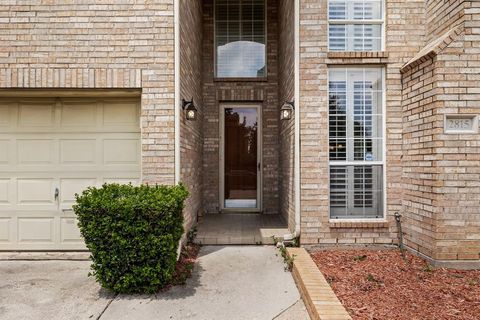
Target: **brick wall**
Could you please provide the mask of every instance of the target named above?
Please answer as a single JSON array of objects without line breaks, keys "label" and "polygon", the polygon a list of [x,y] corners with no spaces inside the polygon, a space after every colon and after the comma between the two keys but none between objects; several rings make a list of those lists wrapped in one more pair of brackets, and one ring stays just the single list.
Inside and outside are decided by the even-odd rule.
[{"label": "brick wall", "polygon": [[[439,142],[435,151],[438,163],[439,171],[438,182],[435,186],[435,193],[440,197],[435,205],[438,212],[436,234],[436,251],[435,258],[441,260],[480,260],[480,134],[445,135],[441,127],[434,139]],[[438,109],[439,118],[437,123],[443,124],[444,114],[465,114],[480,115],[480,107],[477,103],[480,99],[480,91],[478,77],[480,73],[480,63],[478,59],[480,52],[480,36],[477,32],[467,28],[468,35],[461,35],[438,55],[435,64],[437,75],[438,100],[442,100],[443,108]],[[479,18],[477,13],[476,18],[478,27]]]},{"label": "brick wall", "polygon": [[438,202],[438,197],[434,190],[437,186],[438,169],[437,157],[435,151],[440,142],[434,140],[434,135],[442,131],[439,111],[440,103],[437,99],[438,90],[436,80],[436,71],[433,59],[429,59],[403,75],[403,116],[404,120],[403,139],[404,148],[403,161],[403,180],[404,184],[403,207],[402,213],[404,222],[405,240],[406,245],[428,256],[433,256],[435,251],[436,227],[435,219],[439,211],[435,206]]},{"label": "brick wall", "polygon": [[202,29],[203,17],[202,0],[181,0],[180,5],[180,51],[181,55],[180,60],[180,81],[181,91],[180,98],[189,100],[193,97],[196,106],[198,110],[198,121],[186,121],[184,112],[181,112],[180,146],[181,150],[180,161],[181,165],[181,181],[188,187],[190,194],[184,211],[185,219],[185,225],[187,230],[195,224],[197,214],[202,208],[202,190],[203,138],[203,114],[202,77],[202,54],[203,33],[198,31]]},{"label": "brick wall", "polygon": [[265,213],[278,213],[279,187],[279,170],[278,105],[277,49],[278,41],[277,18],[277,0],[267,0],[267,68],[268,76],[266,81],[218,81],[214,79],[214,36],[213,13],[213,0],[204,0],[204,18],[203,74],[204,112],[204,132],[203,175],[204,204],[208,212],[218,212],[219,206],[219,112],[220,102],[261,102],[263,121],[263,208]]},{"label": "brick wall", "polygon": [[118,1],[104,1],[100,4],[84,1],[80,4],[67,4],[63,1],[42,1],[39,5],[22,4],[23,1],[5,0],[0,6],[0,29],[2,30],[0,48],[0,88],[142,88],[142,168],[143,178],[145,182],[174,184],[174,41],[173,0],[158,0],[153,3],[135,4],[118,3]]},{"label": "brick wall", "polygon": [[[361,244],[365,243],[390,244],[396,241],[397,233],[393,218],[394,213],[401,210],[402,185],[401,178],[402,137],[401,80],[400,68],[418,52],[424,43],[424,30],[425,16],[423,0],[407,1],[387,1],[386,13],[387,17],[386,46],[386,53],[328,53],[327,44],[327,1],[301,0],[300,15],[300,74],[301,156],[301,214],[302,244]],[[373,223],[329,223],[329,178],[328,155],[328,87],[327,80],[328,66],[338,64],[363,64],[384,66],[386,70],[386,93],[387,185],[387,222]]]},{"label": "brick wall", "polygon": [[426,42],[428,43],[449,30],[453,27],[463,22],[464,20],[464,7],[470,0],[425,0],[426,12]]},{"label": "brick wall", "polygon": [[[295,54],[294,49],[295,41],[294,36],[295,32],[294,2],[290,0],[281,0],[278,2],[279,16],[279,26],[278,71],[279,75],[278,79],[279,105],[282,105],[286,101],[294,101],[294,88],[295,76],[294,72]],[[280,146],[279,152],[280,160],[280,199],[279,203],[281,215],[288,224],[289,229],[293,231],[295,227],[295,203],[294,198],[295,194],[294,177],[294,118],[289,121],[281,121],[279,128]]]},{"label": "brick wall", "polygon": [[480,51],[480,37],[477,31],[480,24],[480,3],[465,2],[465,23],[443,35],[436,44],[425,49],[404,68],[404,108],[405,138],[404,177],[406,192],[404,203],[404,211],[407,216],[406,240],[409,246],[434,259],[459,263],[478,263],[480,258],[480,218],[479,214],[480,202],[480,134],[444,134],[444,119],[446,114],[479,114],[478,101],[480,92],[478,88],[480,65],[478,58]]}]

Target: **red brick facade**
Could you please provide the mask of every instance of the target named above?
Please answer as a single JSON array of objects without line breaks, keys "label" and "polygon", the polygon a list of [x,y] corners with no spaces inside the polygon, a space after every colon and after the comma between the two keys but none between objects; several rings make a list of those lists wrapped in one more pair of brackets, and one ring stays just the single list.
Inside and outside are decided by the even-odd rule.
[{"label": "red brick facade", "polygon": [[[279,106],[288,100],[290,102],[294,100],[294,82],[295,78],[294,69],[295,58],[294,45],[295,18],[294,15],[294,2],[287,0],[281,0],[278,2],[279,14],[279,52],[278,56],[279,76],[279,84],[278,88],[279,96]],[[282,121],[279,128],[280,144],[280,149],[279,153],[280,157],[280,212],[282,216],[288,223],[288,227],[292,232],[295,228],[295,209],[294,162],[294,122],[294,118],[290,121]]]},{"label": "red brick facade", "polygon": [[[445,119],[447,115],[467,115],[478,116],[479,82],[479,66],[478,60],[480,37],[476,31],[480,23],[480,5],[474,2],[463,1],[456,7],[446,6],[446,1],[431,7],[437,9],[444,33],[426,47],[402,69],[403,76],[404,152],[404,178],[405,194],[403,200],[406,217],[406,237],[408,245],[419,252],[444,264],[450,260],[478,262],[480,255],[480,218],[479,214],[480,202],[480,154],[479,133],[449,134],[445,132]],[[456,18],[442,21],[442,16]],[[435,25],[427,27],[434,29]]]},{"label": "red brick facade", "polygon": [[188,188],[190,192],[190,196],[186,204],[185,213],[185,224],[187,231],[196,223],[197,215],[203,210],[202,191],[203,138],[203,120],[202,67],[202,57],[201,52],[203,44],[203,32],[196,32],[201,29],[203,24],[203,10],[201,1],[180,1],[180,45],[182,49],[180,52],[180,99],[193,100],[199,111],[197,121],[187,121],[183,112],[181,112],[180,123],[181,123],[180,132],[180,171],[181,175],[180,179]]},{"label": "red brick facade", "polygon": [[259,81],[238,81],[214,79],[214,31],[213,0],[204,0],[204,21],[203,32],[204,36],[203,57],[203,85],[204,107],[204,144],[203,165],[204,181],[203,185],[204,203],[206,211],[212,213],[219,213],[219,154],[220,150],[219,127],[219,110],[221,102],[252,102],[261,104],[263,124],[263,154],[262,158],[263,184],[263,208],[265,213],[279,213],[279,158],[278,147],[279,143],[278,130],[279,120],[278,97],[278,67],[277,63],[278,41],[277,18],[278,12],[275,0],[267,0],[267,78]]},{"label": "red brick facade", "polygon": [[86,89],[141,89],[142,112],[142,169],[143,181],[151,183],[174,183],[174,143],[175,139],[174,120],[174,0],[161,0],[151,4],[136,5],[118,4],[59,4],[54,1],[43,2],[36,5],[21,5],[16,1],[9,1],[0,5],[0,24],[2,31],[0,49],[0,88],[5,89],[21,88],[26,89]]},{"label": "red brick facade", "polygon": [[[306,0],[300,2],[300,100],[299,105],[301,117],[300,131],[301,139],[301,217],[302,243],[314,245],[371,244],[391,244],[397,242],[397,231],[392,214],[402,209],[401,199],[403,190],[401,178],[402,174],[401,160],[403,152],[402,148],[401,79],[400,69],[424,44],[424,1],[386,1],[386,18],[385,51],[369,53],[328,52],[327,44],[328,38],[327,1]],[[334,65],[372,65],[384,67],[386,75],[386,169],[387,175],[386,180],[387,204],[385,222],[361,222],[335,223],[329,221],[329,203],[328,87],[327,81],[328,67]]]},{"label": "red brick facade", "polygon": [[[480,146],[478,133],[464,134],[444,134],[445,115],[478,115],[480,94],[480,5],[478,1],[456,0],[386,0],[385,47],[383,52],[328,52],[328,0],[267,0],[267,78],[256,81],[214,79],[214,0],[181,0],[177,17],[173,0],[160,0],[147,4],[65,4],[16,5],[0,4],[0,27],[2,31],[0,50],[0,88],[4,91],[22,89],[57,90],[134,89],[141,93],[142,159],[142,178],[147,183],[175,184],[175,157],[180,155],[180,179],[191,191],[185,212],[187,229],[195,224],[198,212],[219,213],[219,154],[220,150],[219,105],[224,102],[253,102],[261,104],[263,133],[262,172],[263,214],[281,214],[291,231],[295,229],[295,212],[300,214],[301,243],[305,245],[396,244],[398,235],[394,217],[395,211],[402,214],[407,247],[440,263],[465,261],[469,265],[480,265]],[[339,66],[381,66],[385,69],[386,141],[386,215],[383,221],[330,221],[329,142],[328,67]],[[280,121],[279,110],[283,102],[295,99],[295,60],[299,63],[299,96],[295,102],[301,123],[296,129],[294,120]],[[300,207],[295,207],[295,131],[300,134]],[[197,122],[186,121],[176,101],[193,98],[199,112]],[[179,63],[179,92],[175,90],[175,62]],[[299,28],[299,56],[295,55],[295,28]],[[181,116],[179,133],[175,129],[175,112]],[[175,39],[175,21],[179,21],[179,39]],[[299,21],[295,20],[295,3],[299,6]],[[175,49],[179,50],[180,61],[175,61]],[[175,152],[175,142],[179,142],[179,153]]]}]

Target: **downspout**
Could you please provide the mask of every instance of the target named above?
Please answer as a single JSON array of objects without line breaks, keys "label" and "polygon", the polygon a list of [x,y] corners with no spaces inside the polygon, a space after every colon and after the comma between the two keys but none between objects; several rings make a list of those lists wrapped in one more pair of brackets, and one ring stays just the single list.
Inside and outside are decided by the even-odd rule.
[{"label": "downspout", "polygon": [[293,234],[288,234],[284,235],[284,239],[285,243],[290,242],[300,237],[301,231],[301,205],[300,182],[300,78],[300,29],[300,0],[295,0],[294,3],[294,79],[294,99],[295,103],[294,116],[294,189],[295,225],[295,229]]},{"label": "downspout", "polygon": [[301,231],[301,205],[300,182],[300,108],[301,104],[300,97],[300,0],[295,0],[294,5],[295,26],[294,27],[294,37],[295,41],[294,50],[295,59],[294,60],[294,75],[295,79],[294,84],[294,96],[296,106],[295,112],[294,139],[295,143],[294,148],[294,176],[295,198],[295,227],[294,238],[299,238]]},{"label": "downspout", "polygon": [[180,19],[180,0],[174,0],[174,74],[174,120],[175,126],[174,149],[175,147],[174,156],[175,160],[174,167],[174,177],[175,185],[180,182],[180,154],[181,156],[180,147],[180,88]]},{"label": "downspout", "polygon": [[[180,87],[180,18],[180,0],[174,0],[174,74],[174,123],[175,127],[174,142],[174,181],[176,186],[180,181],[180,154],[181,156],[180,147],[180,127],[181,129],[180,120]],[[177,261],[179,260],[182,247],[182,237],[179,241],[177,252]]]}]

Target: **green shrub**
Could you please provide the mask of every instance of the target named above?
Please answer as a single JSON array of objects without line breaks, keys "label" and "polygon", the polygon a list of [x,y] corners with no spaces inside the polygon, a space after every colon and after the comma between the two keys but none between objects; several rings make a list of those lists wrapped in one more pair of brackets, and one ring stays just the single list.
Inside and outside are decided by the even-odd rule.
[{"label": "green shrub", "polygon": [[118,293],[153,293],[167,284],[171,279],[175,269],[179,241],[183,233],[183,216],[182,212],[188,192],[183,185],[175,186],[139,186],[112,184],[106,184],[99,188],[90,187],[80,195],[76,195],[76,204],[72,207],[78,217],[80,231],[91,254],[92,264],[92,274],[103,287]]}]

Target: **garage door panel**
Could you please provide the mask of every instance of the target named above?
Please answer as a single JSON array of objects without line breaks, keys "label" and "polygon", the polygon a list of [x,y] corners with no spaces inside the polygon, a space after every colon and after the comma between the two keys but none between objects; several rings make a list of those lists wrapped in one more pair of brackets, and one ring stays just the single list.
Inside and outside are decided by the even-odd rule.
[{"label": "garage door panel", "polygon": [[65,208],[70,208],[75,202],[75,194],[81,194],[83,190],[87,189],[88,187],[97,186],[97,178],[86,178],[84,179],[80,178],[77,179],[61,179],[60,184],[61,195],[60,196],[60,201],[62,209]]},{"label": "garage door panel", "polygon": [[1,131],[5,131],[15,125],[15,121],[11,120],[14,119],[16,107],[16,104],[11,103],[7,102],[4,103],[0,102],[0,129]]},{"label": "garage door panel", "polygon": [[35,164],[50,165],[54,164],[55,160],[55,154],[54,149],[55,145],[55,141],[51,139],[23,139],[17,141],[18,164]]},{"label": "garage door panel", "polygon": [[11,205],[11,187],[12,189],[11,183],[12,185],[11,179],[0,179],[0,207],[7,205]]},{"label": "garage door panel", "polygon": [[139,127],[139,108],[137,102],[117,102],[114,101],[110,102],[105,102],[103,106],[103,122],[104,126],[128,126]]},{"label": "garage door panel", "polygon": [[79,165],[81,164],[86,165],[93,165],[97,162],[96,158],[97,140],[95,139],[82,139],[84,140],[76,139],[64,139],[60,141],[60,164],[70,165],[74,164]]},{"label": "garage door panel", "polygon": [[128,164],[129,165],[138,165],[140,160],[140,141],[137,139],[105,139],[104,142],[104,164],[107,165]]},{"label": "garage door panel", "polygon": [[97,110],[96,103],[88,102],[71,102],[67,103],[64,103],[61,110],[60,123],[61,127],[96,127],[97,121]]},{"label": "garage door panel", "polygon": [[22,217],[18,219],[18,243],[27,242],[35,242],[54,243],[54,231],[55,227],[54,225],[55,219],[52,217]]},{"label": "garage door panel", "polygon": [[2,139],[0,141],[0,165],[6,165],[10,163],[11,155],[11,142],[10,140]]},{"label": "garage door panel", "polygon": [[[100,186],[105,182],[128,183],[139,184],[141,152],[139,120],[139,102],[134,100],[106,99],[61,99],[37,99],[0,101],[0,250],[84,250],[85,246],[78,229],[75,215],[71,208],[75,201],[74,195],[81,192],[90,186]],[[58,187],[60,197],[55,199],[55,191]]]},{"label": "garage door panel", "polygon": [[0,242],[6,243],[11,242],[11,238],[10,231],[11,230],[13,226],[11,224],[12,219],[10,218],[4,218],[0,217]]},{"label": "garage door panel", "polygon": [[54,205],[54,179],[39,179],[35,178],[29,179],[22,179],[17,180],[17,185],[18,205]]},{"label": "garage door panel", "polygon": [[71,242],[78,243],[82,245],[83,245],[83,240],[81,236],[81,234],[78,227],[77,226],[77,219],[73,217],[64,217],[60,219],[60,241],[63,243],[67,242],[68,243],[73,243]]},{"label": "garage door panel", "polygon": [[51,127],[54,125],[55,117],[55,105],[52,101],[52,103],[20,103],[18,111],[18,127]]}]

